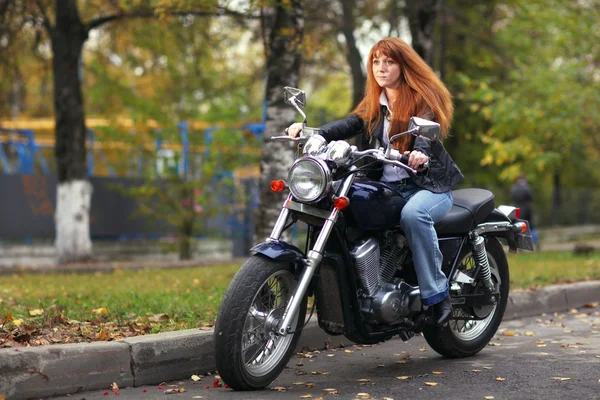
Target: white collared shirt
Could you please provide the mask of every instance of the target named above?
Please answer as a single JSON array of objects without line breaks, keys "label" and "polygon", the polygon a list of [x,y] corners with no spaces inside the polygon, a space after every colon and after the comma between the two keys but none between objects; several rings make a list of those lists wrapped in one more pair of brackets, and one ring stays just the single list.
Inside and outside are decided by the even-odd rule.
[{"label": "white collared shirt", "polygon": [[[383,169],[383,173],[381,181],[386,182],[393,182],[401,180],[409,177],[408,172],[402,168],[390,165],[384,165]],[[389,143],[389,131],[391,124],[384,114],[383,129],[383,136],[382,140],[383,144],[387,147]],[[387,98],[383,90],[380,96],[380,104],[386,107],[390,116],[392,115],[391,111],[389,107]]]}]

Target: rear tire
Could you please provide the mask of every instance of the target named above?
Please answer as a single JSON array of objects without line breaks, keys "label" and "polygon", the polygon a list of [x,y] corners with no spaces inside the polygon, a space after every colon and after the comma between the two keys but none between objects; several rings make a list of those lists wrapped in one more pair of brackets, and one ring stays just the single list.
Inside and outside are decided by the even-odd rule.
[{"label": "rear tire", "polygon": [[283,370],[293,353],[300,337],[306,314],[306,297],[301,303],[298,316],[292,323],[293,330],[298,332],[279,337],[274,332],[292,295],[297,283],[294,276],[294,269],[291,264],[272,260],[260,255],[256,255],[249,258],[235,276],[227,289],[216,320],[214,338],[216,368],[223,382],[235,390],[257,390],[268,386]]},{"label": "rear tire", "polygon": [[[481,307],[470,310],[475,314],[485,318],[481,320],[451,320],[445,327],[427,326],[423,332],[426,341],[435,351],[445,357],[454,358],[470,356],[474,355],[483,349],[488,344],[495,334],[502,320],[508,300],[509,286],[509,271],[506,256],[500,243],[493,237],[487,239],[486,250],[494,284],[499,286],[500,297],[496,305]],[[461,271],[467,274],[475,267],[471,247],[466,245],[460,255],[458,267]],[[453,311],[453,316],[467,316],[464,310],[456,308]],[[476,285],[475,290],[482,290],[480,285]],[[464,285],[465,290],[469,290],[470,285]]]}]

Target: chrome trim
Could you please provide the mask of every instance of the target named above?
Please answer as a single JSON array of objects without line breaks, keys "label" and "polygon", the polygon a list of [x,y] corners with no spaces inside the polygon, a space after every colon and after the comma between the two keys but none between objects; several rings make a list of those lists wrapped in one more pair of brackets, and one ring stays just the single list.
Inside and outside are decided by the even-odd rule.
[{"label": "chrome trim", "polygon": [[500,232],[507,231],[511,230],[513,225],[509,222],[492,222],[488,223],[483,223],[478,225],[472,232],[476,233],[476,234],[480,235],[484,233],[495,232]]},{"label": "chrome trim", "polygon": [[320,209],[309,205],[293,201],[292,199],[287,202],[287,209],[310,215],[323,219],[329,218],[331,212],[327,210]]},{"label": "chrome trim", "polygon": [[283,205],[282,209],[276,222],[274,226],[271,234],[269,238],[270,239],[278,240],[282,233],[289,215],[289,211],[287,207],[287,203],[291,200],[291,193],[287,198]]},{"label": "chrome trim", "polygon": [[327,194],[331,187],[332,180],[331,171],[327,165],[325,161],[316,158],[312,156],[305,156],[296,160],[292,165],[289,171],[288,176],[288,186],[293,195],[298,198],[292,189],[293,186],[291,176],[292,172],[297,165],[302,162],[312,162],[316,164],[319,168],[325,181],[325,186],[319,195],[313,198],[309,199],[303,201],[310,203],[316,202],[322,199]]}]

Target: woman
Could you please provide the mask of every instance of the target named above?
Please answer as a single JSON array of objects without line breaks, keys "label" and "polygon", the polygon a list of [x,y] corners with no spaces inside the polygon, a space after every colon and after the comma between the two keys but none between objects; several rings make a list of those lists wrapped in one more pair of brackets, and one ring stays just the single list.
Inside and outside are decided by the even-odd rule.
[{"label": "woman", "polygon": [[[344,119],[324,125],[321,133],[327,141],[347,139],[361,134],[360,149],[388,146],[390,136],[407,130],[410,117],[417,116],[435,121],[441,125],[442,137],[446,137],[453,114],[453,107],[450,94],[444,85],[432,70],[409,45],[397,38],[385,38],[376,43],[370,51],[367,64],[366,96],[352,113]],[[445,324],[453,313],[449,293],[448,280],[441,269],[442,258],[434,225],[446,215],[452,206],[451,188],[461,180],[463,176],[440,142],[429,142],[408,134],[395,141],[393,146],[409,156],[408,165],[417,170],[417,174],[411,174],[402,168],[386,165],[379,169],[378,174],[369,176],[387,183],[408,201],[402,211],[400,223],[412,252],[417,275],[422,303],[432,310],[433,321],[439,325]],[[294,123],[287,129],[289,136],[296,137],[302,129],[302,123]]]}]

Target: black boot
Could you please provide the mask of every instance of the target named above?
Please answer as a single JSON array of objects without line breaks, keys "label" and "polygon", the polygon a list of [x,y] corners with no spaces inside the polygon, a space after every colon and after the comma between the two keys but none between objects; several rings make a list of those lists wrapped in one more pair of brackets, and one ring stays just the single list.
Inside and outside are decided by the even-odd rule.
[{"label": "black boot", "polygon": [[452,315],[452,305],[451,300],[449,295],[444,300],[431,306],[433,320],[437,326],[442,326],[449,320]]}]

